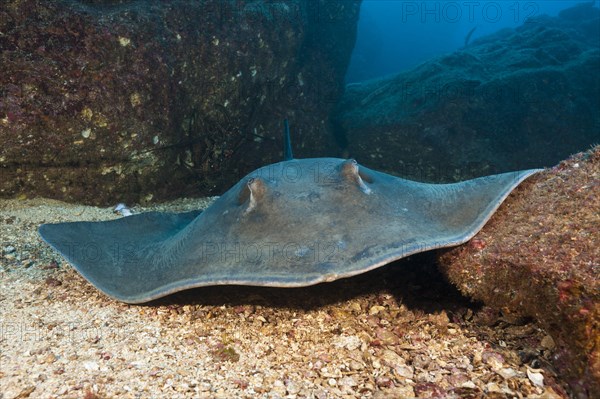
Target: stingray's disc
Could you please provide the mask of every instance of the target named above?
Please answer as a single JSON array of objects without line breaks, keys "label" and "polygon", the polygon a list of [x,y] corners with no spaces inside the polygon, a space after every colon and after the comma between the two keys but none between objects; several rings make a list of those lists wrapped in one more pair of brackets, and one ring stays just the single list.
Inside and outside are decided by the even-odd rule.
[{"label": "stingray's disc", "polygon": [[86,279],[109,296],[128,303],[141,303],[192,287],[227,284],[286,287],[305,286],[359,274],[415,253],[464,243],[477,233],[510,192],[537,169],[484,177],[454,184],[427,184],[406,180],[358,166],[355,161],[331,158],[318,158],[285,161],[260,168],[244,178],[204,211],[181,214],[147,213],[104,222],[79,222],[41,225],[40,232],[43,239],[59,251]]}]

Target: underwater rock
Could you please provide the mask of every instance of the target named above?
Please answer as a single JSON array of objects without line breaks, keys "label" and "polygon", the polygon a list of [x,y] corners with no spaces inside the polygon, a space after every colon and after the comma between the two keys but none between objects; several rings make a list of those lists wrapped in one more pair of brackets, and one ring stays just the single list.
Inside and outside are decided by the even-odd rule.
[{"label": "underwater rock", "polygon": [[297,156],[335,156],[335,145],[328,131],[328,114],[343,90],[343,80],[354,43],[360,0],[343,1],[307,0],[214,0],[161,2],[113,0],[46,1],[40,0],[3,0],[0,5],[0,191],[2,197],[33,195],[94,204],[134,203],[188,195],[219,194],[248,172],[282,158],[281,123],[287,117],[294,126]]},{"label": "underwater rock", "polygon": [[500,209],[470,243],[444,252],[439,258],[441,269],[464,294],[508,315],[532,317],[550,334],[552,345],[542,345],[553,349],[553,362],[577,397],[588,398],[600,391],[600,252],[598,228],[600,221],[600,145],[587,152],[578,154],[550,169],[533,176],[515,190]]},{"label": "underwater rock", "polygon": [[560,17],[543,16],[530,20],[516,29],[506,29],[474,41],[466,48],[424,63],[414,69],[391,77],[348,85],[337,113],[337,138],[346,153],[366,166],[416,180],[435,182],[454,181],[507,171],[551,166],[572,154],[600,141],[600,23],[600,9],[581,6],[587,13],[563,11]]}]

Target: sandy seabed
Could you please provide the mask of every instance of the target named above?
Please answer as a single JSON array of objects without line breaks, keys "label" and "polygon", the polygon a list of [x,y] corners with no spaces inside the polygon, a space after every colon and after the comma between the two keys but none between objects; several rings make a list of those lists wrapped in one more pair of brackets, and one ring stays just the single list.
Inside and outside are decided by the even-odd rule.
[{"label": "sandy seabed", "polygon": [[[227,286],[195,289],[144,305],[128,305],[110,299],[90,285],[67,262],[38,238],[37,227],[46,222],[118,219],[111,209],[83,206],[42,199],[0,200],[0,399],[29,398],[338,398],[479,397],[554,398],[568,397],[548,361],[555,345],[545,332],[527,320],[514,319],[468,301],[442,278],[428,255],[417,256],[354,278],[306,288],[284,289]],[[184,211],[206,207],[212,199],[181,200],[155,207],[133,208],[137,212],[152,210]]]}]

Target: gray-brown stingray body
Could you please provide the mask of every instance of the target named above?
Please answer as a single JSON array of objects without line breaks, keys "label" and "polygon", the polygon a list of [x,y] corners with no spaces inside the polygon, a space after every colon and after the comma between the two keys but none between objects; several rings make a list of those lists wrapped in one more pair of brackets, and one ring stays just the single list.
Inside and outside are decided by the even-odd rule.
[{"label": "gray-brown stingray body", "polygon": [[202,212],[172,214],[151,212],[104,222],[78,222],[41,225],[39,230],[43,239],[59,251],[86,279],[109,296],[128,303],[141,303],[192,287],[227,284],[286,287],[305,286],[359,274],[415,253],[464,243],[477,233],[514,187],[537,170],[531,170],[490,176],[454,184],[427,184],[406,180],[359,166],[355,161],[331,158],[291,160],[265,166],[248,175]]}]

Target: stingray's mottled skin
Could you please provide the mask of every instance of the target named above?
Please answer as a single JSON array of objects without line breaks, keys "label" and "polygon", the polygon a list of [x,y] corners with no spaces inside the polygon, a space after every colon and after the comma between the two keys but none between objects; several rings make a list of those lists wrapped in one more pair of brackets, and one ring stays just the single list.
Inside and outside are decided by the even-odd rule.
[{"label": "stingray's mottled skin", "polygon": [[453,184],[427,184],[406,180],[359,166],[355,161],[332,158],[318,158],[285,161],[260,168],[244,178],[204,211],[181,214],[147,213],[105,222],[80,222],[42,225],[39,230],[43,239],[59,251],[88,280],[107,295],[128,303],[140,303],[193,287],[226,284],[285,287],[305,286],[359,274],[415,253],[465,243],[478,232],[510,192],[536,169],[490,176]]}]

